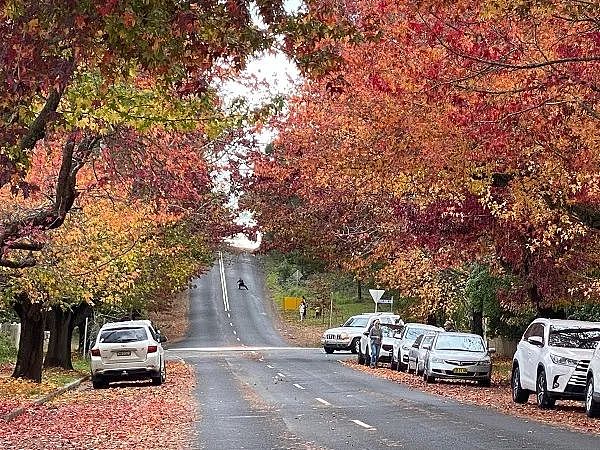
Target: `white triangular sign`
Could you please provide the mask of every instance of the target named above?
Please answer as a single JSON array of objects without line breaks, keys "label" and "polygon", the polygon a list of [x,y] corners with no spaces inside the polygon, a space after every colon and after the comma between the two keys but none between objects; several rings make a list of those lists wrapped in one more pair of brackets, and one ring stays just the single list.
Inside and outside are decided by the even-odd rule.
[{"label": "white triangular sign", "polygon": [[369,289],[369,291],[375,303],[376,303],[380,300],[383,295],[385,291],[386,290]]}]

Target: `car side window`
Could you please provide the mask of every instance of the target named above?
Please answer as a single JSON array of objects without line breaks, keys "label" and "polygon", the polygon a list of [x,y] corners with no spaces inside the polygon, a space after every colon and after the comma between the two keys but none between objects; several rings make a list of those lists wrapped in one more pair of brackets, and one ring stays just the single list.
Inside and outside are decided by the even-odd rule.
[{"label": "car side window", "polygon": [[538,323],[534,329],[531,335],[532,336],[536,336],[542,338],[543,341],[544,339],[544,325],[540,323]]},{"label": "car side window", "polygon": [[526,341],[531,335],[533,331],[533,330],[537,324],[531,324],[527,329],[524,334],[522,340],[524,340]]}]

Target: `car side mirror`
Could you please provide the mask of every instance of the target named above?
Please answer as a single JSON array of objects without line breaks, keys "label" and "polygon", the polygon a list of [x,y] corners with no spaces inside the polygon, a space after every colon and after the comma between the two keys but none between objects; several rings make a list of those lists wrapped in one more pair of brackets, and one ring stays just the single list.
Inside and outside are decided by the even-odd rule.
[{"label": "car side mirror", "polygon": [[539,336],[530,336],[527,340],[530,344],[535,345],[539,347],[543,347],[544,343],[543,342],[543,338]]},{"label": "car side mirror", "polygon": [[496,353],[496,349],[492,347],[493,348],[488,348],[488,354],[492,354]]},{"label": "car side mirror", "polygon": [[430,344],[426,344],[421,347],[424,349],[429,350],[431,349],[431,345]]},{"label": "car side mirror", "polygon": [[167,340],[166,336],[163,335],[159,335],[159,342],[162,343],[167,342]]},{"label": "car side mirror", "polygon": [[366,331],[362,333],[364,334],[363,335],[367,336],[370,334]]}]

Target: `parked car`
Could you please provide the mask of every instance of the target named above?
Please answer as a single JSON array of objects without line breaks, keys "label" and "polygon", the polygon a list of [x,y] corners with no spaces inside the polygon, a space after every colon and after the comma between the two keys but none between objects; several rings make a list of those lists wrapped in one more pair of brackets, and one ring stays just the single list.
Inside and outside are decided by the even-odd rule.
[{"label": "parked car", "polygon": [[418,337],[410,348],[408,358],[408,365],[407,372],[413,372],[418,375],[422,375],[425,359],[429,351],[426,347],[430,347],[436,333],[435,331],[429,334],[423,334]]},{"label": "parked car", "polygon": [[584,400],[589,366],[597,343],[600,338],[600,323],[568,320],[546,319],[541,318],[533,321],[524,333],[513,358],[512,376],[511,380],[513,401],[517,403],[526,403],[531,393],[535,392],[538,408],[553,408],[557,399],[571,399]]},{"label": "parked car", "polygon": [[[358,354],[358,363],[368,365],[370,362],[370,345],[368,334],[370,327],[375,319],[379,319],[383,329],[398,326],[402,324],[402,322],[399,316],[395,314],[387,312],[381,313],[374,313],[370,315],[367,325],[363,330],[361,334],[360,343]],[[383,337],[379,361],[387,359],[387,353],[393,349],[392,341],[393,337],[393,332],[387,331],[383,331],[388,335]],[[392,348],[388,348],[391,344]]]},{"label": "parked car", "polygon": [[405,371],[408,366],[408,357],[410,349],[417,338],[421,335],[430,332],[438,332],[443,331],[443,329],[435,326],[418,323],[407,323],[394,337],[394,341],[393,356],[391,364],[392,368],[401,371]]},{"label": "parked car", "polygon": [[491,373],[492,367],[490,355],[496,351],[492,348],[488,349],[482,337],[476,334],[453,332],[441,332],[434,336],[431,344],[422,346],[429,351],[424,361],[423,377],[426,382],[433,382],[437,379],[454,379],[473,380],[484,386],[489,386],[491,382]]},{"label": "parked car", "polygon": [[596,417],[600,416],[600,344],[598,344],[592,357],[588,368],[587,377],[585,404],[586,412],[589,417]]},{"label": "parked car", "polygon": [[91,377],[94,388],[103,388],[113,381],[128,380],[151,379],[154,385],[161,385],[166,380],[166,370],[162,343],[166,341],[166,337],[162,336],[153,326],[149,320],[138,320],[109,323],[105,324],[99,331],[95,343],[90,351],[91,357]]},{"label": "parked car", "polygon": [[337,350],[349,350],[353,353],[358,353],[360,345],[360,339],[364,330],[369,325],[369,317],[375,313],[366,313],[350,317],[346,322],[339,327],[328,329],[322,334],[321,342],[326,353],[330,354]]}]

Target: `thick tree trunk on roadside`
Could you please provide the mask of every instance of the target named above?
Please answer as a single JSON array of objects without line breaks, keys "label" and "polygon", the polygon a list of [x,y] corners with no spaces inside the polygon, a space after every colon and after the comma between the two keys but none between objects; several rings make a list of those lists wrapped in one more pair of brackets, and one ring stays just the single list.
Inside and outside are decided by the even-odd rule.
[{"label": "thick tree trunk on roadside", "polygon": [[483,313],[481,309],[474,309],[472,312],[471,333],[477,334],[483,337],[484,333],[483,326]]},{"label": "thick tree trunk on roadside", "polygon": [[45,316],[42,303],[32,303],[26,294],[21,294],[17,299],[14,308],[21,321],[21,333],[19,346],[15,368],[12,376],[15,378],[24,378],[40,383],[42,376],[43,352],[43,347],[45,324]]},{"label": "thick tree trunk on roadside", "polygon": [[50,339],[46,356],[44,363],[44,367],[58,367],[70,370],[73,369],[71,358],[71,343],[72,329],[70,326],[73,314],[70,310],[64,310],[58,306],[54,306],[49,314],[51,316],[50,323]]},{"label": "thick tree trunk on roadside", "polygon": [[91,309],[87,304],[83,303],[70,309],[63,309],[58,306],[54,306],[50,313],[51,318],[50,339],[48,350],[44,364],[44,367],[58,367],[70,370],[73,369],[72,362],[71,345],[74,328],[84,320],[86,315],[91,315]]}]

